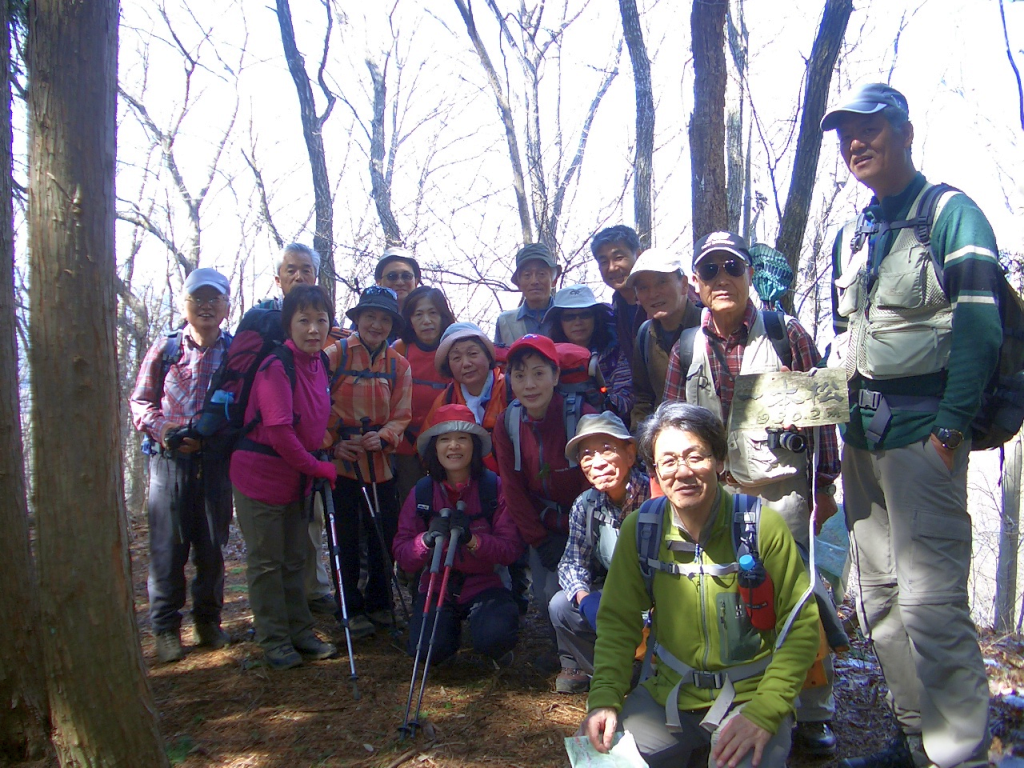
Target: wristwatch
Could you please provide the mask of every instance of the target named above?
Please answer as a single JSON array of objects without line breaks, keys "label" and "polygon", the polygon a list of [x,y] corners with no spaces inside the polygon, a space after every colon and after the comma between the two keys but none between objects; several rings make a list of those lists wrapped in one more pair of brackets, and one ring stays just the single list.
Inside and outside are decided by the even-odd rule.
[{"label": "wristwatch", "polygon": [[818,488],[818,492],[834,497],[837,492],[837,487],[834,482],[824,486]]},{"label": "wristwatch", "polygon": [[937,427],[932,430],[932,434],[936,436],[939,442],[948,450],[956,450],[961,444],[963,440],[963,433],[954,429]]}]

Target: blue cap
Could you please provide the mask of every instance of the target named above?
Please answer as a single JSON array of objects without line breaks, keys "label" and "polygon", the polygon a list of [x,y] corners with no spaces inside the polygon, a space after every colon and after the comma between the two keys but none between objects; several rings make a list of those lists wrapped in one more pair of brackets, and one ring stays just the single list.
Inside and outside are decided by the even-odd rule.
[{"label": "blue cap", "polygon": [[230,290],[229,280],[217,271],[211,268],[201,268],[193,270],[184,281],[183,289],[186,294],[191,294],[200,288],[205,286],[209,286],[214,288],[223,295],[228,295]]},{"label": "blue cap", "polygon": [[746,571],[752,570],[756,563],[754,557],[748,553],[743,555],[739,558],[738,563],[740,569]]},{"label": "blue cap", "polygon": [[821,131],[829,131],[837,128],[844,113],[850,113],[864,115],[873,114],[887,107],[893,107],[899,110],[909,118],[909,108],[907,100],[904,95],[887,84],[881,83],[868,83],[860,86],[852,93],[846,103],[831,110],[821,120],[820,127]]}]

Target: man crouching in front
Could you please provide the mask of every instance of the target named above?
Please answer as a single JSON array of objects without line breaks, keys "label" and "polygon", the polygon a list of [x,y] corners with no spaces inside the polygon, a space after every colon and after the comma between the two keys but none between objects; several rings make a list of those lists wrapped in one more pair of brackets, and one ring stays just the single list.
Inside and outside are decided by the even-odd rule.
[{"label": "man crouching in front", "polygon": [[[709,766],[783,768],[789,753],[794,704],[819,645],[815,600],[803,600],[810,584],[797,547],[783,519],[751,497],[734,496],[718,481],[728,451],[723,423],[707,409],[679,402],[665,402],[641,427],[638,446],[647,466],[654,468],[666,497],[649,501],[623,522],[597,616],[598,632],[587,716],[580,729],[599,752],[608,752],[616,730],[629,730],[650,767],[697,765],[706,759]],[[657,671],[629,692],[634,654],[644,626],[638,607],[652,610],[651,638]],[[779,648],[775,648],[793,610],[799,610]]]}]

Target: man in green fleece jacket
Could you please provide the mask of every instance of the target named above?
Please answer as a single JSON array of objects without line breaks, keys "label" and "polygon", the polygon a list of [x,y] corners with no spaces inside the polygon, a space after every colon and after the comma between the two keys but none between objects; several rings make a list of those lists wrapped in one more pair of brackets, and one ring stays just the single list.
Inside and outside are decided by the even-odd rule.
[{"label": "man in green fleece jacket", "polygon": [[[790,747],[794,704],[819,645],[817,608],[814,599],[805,600],[780,647],[774,648],[785,624],[808,592],[809,580],[798,549],[784,520],[768,507],[761,510],[756,546],[775,595],[767,603],[774,612],[772,629],[760,632],[752,625],[739,594],[733,531],[733,497],[718,481],[727,453],[726,432],[720,420],[707,409],[681,402],[665,402],[643,426],[638,445],[647,465],[654,467],[666,497],[648,502],[623,522],[597,616],[598,631],[587,718],[580,728],[598,751],[607,752],[618,726],[630,731],[650,768],[684,765],[710,750],[710,765],[784,767]],[[642,573],[637,545],[638,520],[646,512],[662,515],[662,540],[652,583],[653,602]],[[640,611],[653,608],[656,673],[629,693],[633,656],[642,634]]]},{"label": "man in green fleece jacket", "polygon": [[859,87],[846,103],[825,115],[820,128],[837,131],[841,154],[851,173],[874,194],[860,218],[840,232],[833,251],[835,340],[829,364],[845,368],[851,387],[851,419],[846,429],[842,471],[846,514],[860,586],[858,605],[862,626],[874,644],[901,731],[883,752],[845,761],[847,768],[903,768],[931,764],[946,768],[987,765],[988,689],[985,670],[969,608],[967,587],[972,550],[972,530],[966,490],[971,421],[997,361],[1002,335],[996,295],[1001,277],[995,238],[987,219],[972,200],[955,190],[940,194],[930,232],[930,253],[911,224],[931,186],[915,168],[911,153],[914,136],[906,97],[888,85],[873,83]]}]

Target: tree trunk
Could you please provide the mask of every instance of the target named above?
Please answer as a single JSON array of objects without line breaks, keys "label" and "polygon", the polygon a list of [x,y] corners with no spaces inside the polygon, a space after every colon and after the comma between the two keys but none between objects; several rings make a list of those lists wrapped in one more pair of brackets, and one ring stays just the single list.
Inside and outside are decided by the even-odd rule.
[{"label": "tree trunk", "polygon": [[[792,176],[775,248],[785,255],[794,273],[799,274],[800,255],[812,198],[822,138],[819,124],[824,114],[834,67],[853,7],[853,0],[826,0],[822,20],[816,35],[807,67],[806,82]],[[793,292],[788,292],[781,303],[787,312],[793,312]]]},{"label": "tree trunk", "polygon": [[1002,510],[996,576],[996,591],[994,601],[994,628],[997,633],[1008,633],[1014,630],[1015,609],[1017,598],[1017,582],[1022,466],[1022,438],[1018,435],[1011,443],[1006,453],[1007,460],[1003,468],[1002,487]]},{"label": "tree trunk", "polygon": [[638,12],[635,0],[619,0],[624,35],[628,48],[633,70],[636,104],[636,147],[634,165],[634,226],[639,236],[642,250],[652,247],[653,223],[652,196],[653,184],[653,162],[655,115],[650,62],[644,41]]},{"label": "tree trunk", "polygon": [[[317,117],[311,84],[305,68],[304,60],[297,47],[290,10],[289,0],[277,0],[276,5],[283,47],[289,70],[296,87],[300,109],[300,118],[311,169],[314,195],[316,224],[312,246],[321,256],[319,283],[334,304],[336,274],[334,262],[333,229],[333,205],[322,134],[323,126],[333,107],[335,96],[325,88],[322,75],[320,81],[328,102],[323,115]],[[328,23],[325,40],[325,52],[330,33],[330,5],[325,3],[328,11]]]},{"label": "tree trunk", "polygon": [[731,58],[736,71],[736,90],[735,101],[730,101],[726,117],[727,173],[727,224],[729,231],[746,234],[740,227],[741,221],[749,222],[749,211],[744,211],[744,202],[748,199],[745,193],[747,189],[745,167],[747,159],[744,155],[743,143],[749,37],[745,22],[743,0],[733,0],[727,16],[728,42]]},{"label": "tree trunk", "polygon": [[384,168],[385,158],[385,139],[384,126],[386,103],[386,85],[384,77],[377,65],[368,58],[366,64],[370,73],[374,93],[370,161],[370,172],[373,198],[384,233],[387,247],[404,245],[399,227],[392,211],[390,189],[385,178]]},{"label": "tree trunk", "polygon": [[724,116],[727,75],[725,55],[725,22],[727,7],[727,0],[694,0],[691,15],[691,34],[695,76],[694,91],[694,107],[689,128],[691,163],[693,227],[693,242],[712,231],[727,229],[727,219]]},{"label": "tree trunk", "polygon": [[118,5],[117,0],[37,0],[29,5],[29,210],[28,214],[31,279],[30,361],[32,366],[34,455],[38,457],[34,499],[37,519],[42,641],[55,749],[62,766],[167,766],[140,651],[132,597],[126,523],[120,515],[122,483],[115,335],[116,308],[114,227]]},{"label": "tree trunk", "polygon": [[533,242],[533,230],[526,190],[521,157],[511,107],[492,62],[480,37],[471,8],[464,0],[454,0],[466,27],[469,37],[480,60],[495,98],[499,114],[504,128],[513,178],[513,184],[524,244]]},{"label": "tree trunk", "polygon": [[12,116],[10,19],[8,5],[4,2],[0,7],[0,100],[0,276],[0,447],[0,542],[0,613],[4,618],[0,625],[0,762],[41,758],[49,746],[49,730],[38,600],[38,587],[30,552],[19,391],[18,356],[15,327],[12,180]]}]

